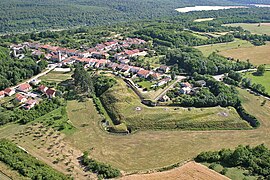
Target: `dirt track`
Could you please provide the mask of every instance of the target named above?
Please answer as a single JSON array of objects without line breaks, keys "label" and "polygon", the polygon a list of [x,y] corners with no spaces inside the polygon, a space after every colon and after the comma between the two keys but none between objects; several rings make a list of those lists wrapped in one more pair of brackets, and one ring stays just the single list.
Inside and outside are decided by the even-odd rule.
[{"label": "dirt track", "polygon": [[120,178],[119,180],[162,180],[164,179],[169,180],[173,180],[177,179],[186,180],[194,179],[199,180],[207,180],[211,179],[220,180],[228,180],[230,179],[210,169],[205,166],[200,164],[193,161],[189,162],[182,166],[178,168],[167,171],[154,173],[150,174],[146,174],[138,175],[140,174],[132,175]]}]

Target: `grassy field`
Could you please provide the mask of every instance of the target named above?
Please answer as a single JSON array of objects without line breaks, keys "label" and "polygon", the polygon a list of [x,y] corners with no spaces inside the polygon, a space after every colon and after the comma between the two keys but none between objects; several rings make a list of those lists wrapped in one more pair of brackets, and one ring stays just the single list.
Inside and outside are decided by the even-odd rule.
[{"label": "grassy field", "polygon": [[[30,124],[22,126],[17,124],[11,124],[0,127],[0,138],[8,138],[12,140],[29,151],[29,153],[50,165],[63,173],[72,174],[78,178],[85,179],[82,177],[87,177],[85,173],[81,171],[77,159],[83,151],[91,149],[91,156],[99,161],[108,163],[128,173],[157,169],[194,158],[202,151],[217,150],[224,148],[233,148],[241,144],[245,145],[249,144],[253,146],[263,143],[270,148],[270,123],[269,119],[270,115],[270,102],[268,101],[262,107],[263,98],[249,94],[246,90],[239,89],[241,99],[246,110],[257,117],[261,121],[261,125],[258,129],[248,130],[224,130],[202,131],[183,131],[161,130],[158,131],[150,130],[139,131],[133,134],[127,136],[113,135],[106,132],[101,128],[100,122],[102,118],[97,112],[91,100],[85,102],[69,101],[67,107],[68,117],[75,129],[72,133],[60,134],[54,131],[50,128],[42,127],[39,123],[35,126]],[[146,107],[141,105],[130,89],[120,89],[117,93],[125,96],[125,102],[119,102],[123,105],[128,105],[127,109],[131,107],[130,116],[137,113],[132,107],[136,107],[139,104],[143,111],[150,112]],[[62,157],[56,154],[65,155],[66,159],[55,164],[53,163],[58,156],[62,160]],[[42,138],[35,138],[36,133],[40,133],[46,131]],[[152,112],[156,112],[152,116],[162,111],[166,111],[164,107]],[[183,115],[179,113],[183,110],[179,108],[177,117]],[[68,161],[72,162],[67,166],[64,164]],[[71,172],[67,172],[72,168],[74,168]],[[58,146],[54,143],[60,143]],[[28,129],[29,125],[32,130]],[[124,94],[128,91],[128,95]],[[170,109],[168,111],[176,111]],[[54,139],[55,135],[58,139]],[[53,148],[48,150],[49,147]]]},{"label": "grassy field", "polygon": [[251,33],[258,34],[265,34],[270,35],[270,23],[261,23],[260,27],[258,23],[235,23],[233,24],[227,24],[224,26],[229,26],[236,27],[240,26],[244,29],[250,31]]},{"label": "grassy field", "polygon": [[266,88],[266,92],[270,94],[270,71],[266,71],[264,75],[263,76],[259,76],[253,75],[253,73],[252,72],[248,72],[244,73],[244,76],[251,79],[253,83],[261,84]]},{"label": "grassy field", "polygon": [[[69,149],[84,151],[92,149],[90,156],[100,161],[108,163],[127,172],[145,171],[162,167],[185,161],[196,156],[202,151],[219,150],[222,148],[233,148],[240,144],[245,144],[256,145],[264,143],[270,148],[270,134],[268,133],[270,129],[270,123],[269,119],[270,113],[270,104],[268,101],[265,106],[261,106],[263,99],[259,97],[250,94],[244,90],[240,89],[240,94],[244,107],[252,114],[261,120],[261,127],[253,130],[245,130],[197,131],[144,131],[140,131],[134,134],[126,136],[121,136],[113,135],[103,131],[100,125],[101,118],[96,111],[92,101],[81,102],[73,101],[68,102],[67,110],[69,119],[76,129],[74,133],[69,134],[60,142],[65,144]],[[33,141],[33,135],[20,138],[17,134],[18,138],[16,141],[23,147],[30,151],[31,154],[53,166],[61,170],[64,166],[60,163],[60,165],[56,165],[51,162],[56,158],[48,156],[49,151],[45,149],[49,146],[49,142],[41,146],[42,141],[46,136],[42,139]],[[0,137],[12,138],[14,134],[19,132],[26,127],[12,124],[0,128]]]},{"label": "grassy field", "polygon": [[202,40],[207,40],[209,38],[207,36],[203,36],[205,35],[198,33],[194,32],[191,34],[197,38],[204,39]]},{"label": "grassy field", "polygon": [[40,76],[40,80],[50,82],[54,82],[59,83],[66,80],[71,79],[72,72],[65,73],[63,72],[59,72],[51,71],[51,72],[41,77]]},{"label": "grassy field", "polygon": [[146,89],[150,90],[151,86],[155,84],[156,83],[151,83],[150,81],[146,80],[144,81],[138,82],[137,84],[141,86],[143,87],[141,88],[148,88]]},{"label": "grassy field", "polygon": [[225,56],[227,57],[231,57],[245,61],[249,58],[250,62],[256,65],[263,64],[270,64],[270,50],[269,52],[270,47],[270,43],[265,44],[267,45],[261,46],[242,47],[241,48],[224,50],[221,51],[220,54]]},{"label": "grassy field", "polygon": [[223,108],[219,107],[209,108],[195,108],[189,109],[185,108],[163,107],[149,107],[142,105],[140,101],[133,91],[127,88],[126,84],[120,79],[118,79],[118,83],[114,87],[110,89],[102,95],[101,99],[111,117],[127,124],[127,126],[135,130],[140,129],[239,129],[244,128],[248,129],[250,128],[248,124],[240,118],[234,108]]},{"label": "grassy field", "polygon": [[202,19],[197,19],[193,21],[195,22],[200,22],[211,21],[215,19],[213,18],[200,18]]},{"label": "grassy field", "polygon": [[253,47],[253,45],[249,42],[244,40],[236,39],[235,40],[235,41],[227,43],[221,43],[210,45],[198,46],[194,48],[196,48],[200,50],[205,56],[209,56],[211,53],[216,52],[221,52],[231,50],[237,50],[243,48],[249,47]]},{"label": "grassy field", "polygon": [[196,156],[202,151],[219,150],[222,148],[233,148],[241,144],[257,145],[263,143],[270,147],[270,135],[268,132],[270,129],[270,123],[269,119],[270,113],[270,104],[268,101],[265,106],[261,106],[263,99],[259,97],[250,94],[244,90],[239,89],[240,95],[246,109],[260,119],[262,124],[260,128],[252,130],[204,131],[145,131],[140,131],[134,134],[126,136],[119,136],[108,134],[101,129],[99,123],[101,119],[97,113],[91,101],[83,102],[72,101],[68,103],[68,112],[69,118],[77,130],[74,134],[68,136],[64,139],[82,151],[92,149],[91,156],[100,161],[108,163],[127,172],[146,171],[152,169],[159,168],[187,160]]}]

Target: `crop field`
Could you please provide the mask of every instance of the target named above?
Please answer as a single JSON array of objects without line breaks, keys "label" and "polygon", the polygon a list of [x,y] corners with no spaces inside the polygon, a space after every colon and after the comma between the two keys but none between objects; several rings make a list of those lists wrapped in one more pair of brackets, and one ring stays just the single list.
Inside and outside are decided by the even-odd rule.
[{"label": "crop field", "polygon": [[235,23],[233,24],[228,24],[224,25],[227,26],[238,27],[239,26],[246,30],[250,31],[251,33],[258,34],[265,34],[270,35],[270,23],[260,23],[260,25],[259,27],[259,23]]},{"label": "crop field", "polygon": [[249,47],[253,47],[253,45],[249,42],[244,40],[236,39],[234,40],[236,41],[225,43],[219,43],[211,45],[198,46],[194,48],[200,49],[199,50],[206,56],[209,56],[211,53],[216,52],[221,52],[221,53],[225,51],[232,50],[237,50],[243,48]]},{"label": "crop field", "polygon": [[234,108],[223,108],[219,107],[209,108],[186,108],[164,107],[148,107],[142,104],[139,99],[132,90],[127,88],[126,84],[120,79],[118,79],[118,83],[114,87],[110,89],[102,95],[101,99],[104,105],[112,119],[116,119],[122,122],[126,122],[127,126],[132,128],[133,130],[142,129],[211,129],[249,129],[250,127],[247,123],[240,118]]},{"label": "crop field", "polygon": [[145,174],[139,175],[139,174],[127,176],[119,179],[122,180],[154,180],[173,179],[187,179],[206,180],[212,179],[219,180],[228,180],[230,179],[226,177],[210,169],[209,169],[205,166],[195,162],[188,162],[182,166],[168,171],[149,174]]},{"label": "crop field", "polygon": [[41,77],[40,80],[50,82],[54,82],[59,83],[66,80],[71,79],[71,77],[72,73],[70,72],[67,73],[63,72],[59,72],[51,71],[51,72]]},{"label": "crop field", "polygon": [[270,47],[270,43],[265,44],[267,45],[259,46],[243,47],[235,49],[230,49],[221,51],[220,54],[225,56],[227,57],[231,57],[245,61],[249,58],[250,62],[256,65],[263,64],[270,64],[270,50],[269,52]]},{"label": "crop field", "polygon": [[264,75],[263,76],[259,76],[253,75],[253,73],[252,72],[248,72],[244,73],[244,76],[251,79],[252,81],[252,83],[262,84],[266,89],[266,92],[270,94],[270,71],[266,71]]}]

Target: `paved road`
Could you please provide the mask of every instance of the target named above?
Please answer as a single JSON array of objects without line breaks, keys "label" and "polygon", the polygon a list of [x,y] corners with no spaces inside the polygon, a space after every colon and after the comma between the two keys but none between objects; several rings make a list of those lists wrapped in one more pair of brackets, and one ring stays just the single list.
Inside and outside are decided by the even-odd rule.
[{"label": "paved road", "polygon": [[[218,81],[222,81],[223,77],[228,74],[226,73],[224,74],[222,74],[213,76],[213,78],[214,78]],[[258,69],[245,69],[247,70],[244,70],[236,71],[240,73],[252,71],[256,71]]]},{"label": "paved road", "polygon": [[[254,91],[250,89],[246,88],[246,90],[253,94],[257,95],[266,99],[270,101],[270,98]],[[218,81],[222,81],[222,78],[227,74],[222,74],[220,75],[216,75],[212,77],[214,78]],[[257,69],[248,69],[244,70],[236,71],[240,73],[247,72],[257,71]],[[265,69],[268,71],[270,71],[270,69]]]},{"label": "paved road", "polygon": [[56,63],[54,64],[50,64],[47,68],[47,70],[35,76],[34,76],[31,78],[22,82],[21,83],[16,85],[16,86],[11,87],[11,88],[15,88],[21,85],[21,84],[28,83],[29,83],[35,79],[37,79],[41,77],[42,76],[46,75],[47,74],[58,66],[58,64]]},{"label": "paved road", "polygon": [[58,66],[57,62],[56,64],[50,64],[46,71],[43,72],[37,75],[26,81],[28,83],[35,79],[39,79],[38,78],[47,74]]},{"label": "paved road", "polygon": [[186,79],[186,76],[176,76],[176,81],[170,85],[171,86],[166,87],[166,89],[162,91],[163,92],[159,94],[155,99],[157,101],[158,100],[163,96],[171,89],[177,84],[175,83],[177,83],[183,80],[184,79]]}]

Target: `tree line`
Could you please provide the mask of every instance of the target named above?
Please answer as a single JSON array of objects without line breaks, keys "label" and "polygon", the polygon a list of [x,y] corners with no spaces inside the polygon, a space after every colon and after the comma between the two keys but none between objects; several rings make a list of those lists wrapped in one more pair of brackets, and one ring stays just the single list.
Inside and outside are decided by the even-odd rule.
[{"label": "tree line", "polygon": [[264,145],[263,144],[253,147],[247,146],[243,146],[241,145],[234,149],[235,150],[227,149],[223,149],[219,151],[215,151],[203,152],[198,155],[195,159],[198,162],[204,162],[220,164],[223,166],[228,168],[233,167],[242,168],[248,171],[248,175],[256,176],[260,176],[258,177],[264,179],[269,179],[270,177],[270,150]]},{"label": "tree line", "polygon": [[89,153],[85,151],[82,157],[82,165],[86,167],[88,171],[90,171],[97,174],[99,178],[105,178],[103,179],[113,178],[117,177],[121,175],[120,171],[118,169],[114,168],[111,166],[97,161],[91,158],[89,158]]},{"label": "tree line", "polygon": [[10,167],[14,170],[18,171],[19,174],[28,178],[33,179],[40,180],[38,179],[49,180],[55,179],[62,180],[72,179],[55,170],[46,164],[38,160],[11,142],[5,139],[0,139],[0,160]]},{"label": "tree line", "polygon": [[190,75],[196,72],[200,74],[208,74],[213,75],[226,73],[230,71],[231,70],[237,71],[245,69],[248,69],[252,67],[252,64],[248,62],[236,61],[229,60],[226,58],[216,53],[212,53],[209,57],[204,57],[200,50],[190,47],[184,47],[176,49],[170,50],[169,50],[164,58],[160,60],[168,65],[175,65],[178,67],[177,70],[180,73],[184,72],[190,74]]}]

